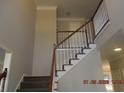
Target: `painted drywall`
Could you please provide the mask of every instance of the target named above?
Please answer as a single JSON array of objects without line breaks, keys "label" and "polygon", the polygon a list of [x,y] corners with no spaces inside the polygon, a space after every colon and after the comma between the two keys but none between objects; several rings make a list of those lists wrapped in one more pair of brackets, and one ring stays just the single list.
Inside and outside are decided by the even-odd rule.
[{"label": "painted drywall", "polygon": [[53,49],[53,44],[56,43],[56,8],[54,9],[46,8],[48,9],[42,8],[37,10],[36,21],[35,36],[35,43],[34,50],[33,65],[33,75],[41,75],[39,76],[46,75],[50,75],[51,63],[52,63]]},{"label": "painted drywall", "polygon": [[120,29],[124,29],[124,25],[123,27],[124,21],[124,17],[123,19],[124,15],[124,11],[123,10],[124,8],[123,3],[124,5],[124,0],[105,0],[106,5],[108,10],[108,12],[110,19],[112,27],[113,32],[120,30]]},{"label": "painted drywall", "polygon": [[86,22],[86,20],[82,18],[58,18],[57,23],[57,30],[60,31],[75,31]]},{"label": "painted drywall", "polygon": [[123,16],[124,18],[124,13],[123,8],[124,10],[124,7],[123,3],[124,5],[124,0],[104,0],[105,3],[107,8],[110,21],[110,23],[100,34],[96,39],[96,43],[100,45],[100,46],[105,42],[110,39],[113,35],[119,31],[124,32],[124,20]]},{"label": "painted drywall", "polygon": [[[111,60],[110,59],[110,63],[112,74],[112,79],[115,80],[123,80],[124,74],[124,55],[120,55],[120,57],[115,58],[117,59]],[[124,90],[123,86],[124,88],[124,85],[122,84],[114,84],[114,88],[115,92],[123,92]]]},{"label": "painted drywall", "polygon": [[33,51],[33,47],[34,41],[33,43],[34,37],[34,33],[35,9],[35,4],[34,0],[0,0],[0,46],[2,46],[10,51],[11,51],[12,55],[11,66],[10,65],[9,75],[8,86],[7,91],[14,91],[16,87],[16,86],[20,79],[23,74],[23,73],[30,74],[31,74],[32,70],[32,65]]},{"label": "painted drywall", "polygon": [[82,82],[85,80],[103,80],[104,78],[102,72],[102,67],[100,55],[99,51],[96,49],[95,49],[89,53],[86,57],[82,59],[80,63],[78,64],[70,71],[60,79],[58,85],[59,91],[66,92],[94,92],[92,91],[97,92],[99,91],[104,92],[105,90],[105,86],[103,85],[86,85]]}]

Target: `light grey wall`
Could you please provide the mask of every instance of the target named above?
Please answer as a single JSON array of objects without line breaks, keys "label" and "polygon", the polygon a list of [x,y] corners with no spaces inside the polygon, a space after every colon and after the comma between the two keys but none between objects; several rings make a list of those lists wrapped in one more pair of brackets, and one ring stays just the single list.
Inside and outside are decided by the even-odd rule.
[{"label": "light grey wall", "polygon": [[122,32],[123,31],[124,33],[124,13],[123,8],[124,10],[124,6],[123,3],[124,5],[124,0],[104,0],[107,8],[110,21],[110,25],[100,33],[99,38],[98,36],[96,40],[96,44],[98,44],[100,46],[105,42],[111,38],[116,32],[121,31]]},{"label": "light grey wall", "polygon": [[108,11],[108,12],[110,19],[112,27],[113,32],[117,31],[121,29],[124,29],[124,19],[123,16],[124,18],[124,13],[123,8],[124,10],[124,6],[123,3],[124,5],[124,0],[105,0]]},{"label": "light grey wall", "polygon": [[83,84],[83,80],[103,80],[104,76],[103,78],[102,70],[102,66],[101,62],[100,55],[99,51],[97,49],[93,50],[93,51],[89,53],[89,55],[82,59],[80,63],[78,64],[71,70],[60,79],[58,85],[59,83],[58,87],[59,85],[59,91],[66,92],[99,92],[97,91],[101,92],[99,91],[104,92],[105,90],[105,86],[103,85],[85,85]]},{"label": "light grey wall", "polygon": [[64,19],[58,19],[57,24],[57,30],[60,31],[75,31],[81,26],[84,24],[85,24],[86,20],[84,19],[79,18],[81,19],[76,19],[72,18],[70,19],[66,19],[62,18]]},{"label": "light grey wall", "polygon": [[33,65],[33,75],[41,75],[39,76],[46,75],[50,75],[51,66],[53,53],[53,44],[56,43],[56,9],[52,9],[48,8],[49,9],[43,9],[37,10],[36,21],[35,36],[35,43],[34,50]]},{"label": "light grey wall", "polygon": [[8,83],[8,91],[14,91],[15,88],[21,77],[23,73],[30,74],[31,74],[32,70],[32,66],[33,50],[34,31],[35,11],[35,5],[34,0],[0,0],[0,46],[4,46],[9,49],[12,53],[12,57],[9,80]]}]

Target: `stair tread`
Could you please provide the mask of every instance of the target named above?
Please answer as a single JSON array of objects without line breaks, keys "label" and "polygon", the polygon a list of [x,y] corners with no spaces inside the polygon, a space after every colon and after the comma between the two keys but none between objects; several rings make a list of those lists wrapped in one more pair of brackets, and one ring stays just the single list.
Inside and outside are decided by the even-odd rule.
[{"label": "stair tread", "polygon": [[80,60],[77,58],[72,58],[69,60]]},{"label": "stair tread", "polygon": [[66,65],[69,66],[67,65],[71,66],[74,64],[63,64],[66,66]]},{"label": "stair tread", "polygon": [[50,79],[50,76],[28,76],[24,77],[23,81],[45,81]]},{"label": "stair tread", "polygon": [[49,83],[49,81],[47,80],[45,81],[25,81],[20,83],[27,84],[40,84]]},{"label": "stair tread", "polygon": [[48,77],[49,78],[51,76],[26,76],[23,78],[47,78]]},{"label": "stair tread", "polygon": [[49,85],[45,84],[43,85],[31,85],[29,86],[25,85],[21,85],[21,87],[19,87],[23,89],[32,88],[48,88]]},{"label": "stair tread", "polygon": [[48,92],[50,90],[47,88],[28,88],[30,89],[26,88],[28,89],[18,89],[17,92]]},{"label": "stair tread", "polygon": [[23,78],[26,79],[45,79],[43,78],[47,79],[45,78],[50,78],[50,76],[27,76]]},{"label": "stair tread", "polygon": [[67,70],[55,70],[58,71],[62,71],[62,72]]},{"label": "stair tread", "polygon": [[20,85],[20,89],[17,90],[17,92],[48,92],[49,90],[49,84],[50,76],[25,76],[23,79],[23,80]]},{"label": "stair tread", "polygon": [[24,88],[37,88],[44,87],[42,88],[47,87],[48,87],[49,83],[49,80],[44,80],[46,81],[25,81],[21,82],[21,86],[19,87]]},{"label": "stair tread", "polygon": [[80,54],[84,55],[87,53],[78,53],[75,55],[82,55]]}]

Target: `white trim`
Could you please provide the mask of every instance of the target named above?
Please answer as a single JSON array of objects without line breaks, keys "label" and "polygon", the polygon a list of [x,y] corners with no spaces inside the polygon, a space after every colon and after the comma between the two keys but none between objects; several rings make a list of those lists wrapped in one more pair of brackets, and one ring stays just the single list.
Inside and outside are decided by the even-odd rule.
[{"label": "white trim", "polygon": [[23,80],[24,76],[26,76],[26,74],[23,74],[16,87],[14,92],[17,92],[15,91],[19,88],[20,84]]},{"label": "white trim", "polygon": [[82,18],[58,18],[57,21],[86,21],[86,19]]},{"label": "white trim", "polygon": [[56,10],[57,8],[57,6],[39,6],[38,5],[37,10]]}]

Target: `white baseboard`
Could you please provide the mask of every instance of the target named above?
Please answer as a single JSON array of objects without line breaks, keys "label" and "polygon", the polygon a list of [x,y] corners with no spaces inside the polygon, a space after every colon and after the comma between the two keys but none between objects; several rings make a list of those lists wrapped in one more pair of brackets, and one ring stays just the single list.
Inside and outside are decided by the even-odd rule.
[{"label": "white baseboard", "polygon": [[16,87],[14,91],[15,93],[18,88],[19,88],[20,84],[22,81],[25,75],[26,77],[26,74],[25,74],[23,74]]}]

